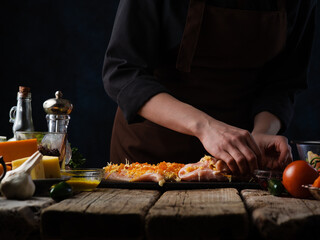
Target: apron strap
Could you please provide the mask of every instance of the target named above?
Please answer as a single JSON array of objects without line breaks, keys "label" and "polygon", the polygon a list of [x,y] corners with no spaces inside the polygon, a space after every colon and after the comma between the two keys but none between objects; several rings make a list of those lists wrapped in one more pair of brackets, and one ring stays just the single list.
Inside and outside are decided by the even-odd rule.
[{"label": "apron strap", "polygon": [[184,31],[181,42],[176,64],[176,68],[181,71],[186,72],[190,72],[192,62],[196,49],[202,23],[202,21],[206,4],[206,0],[190,0],[190,2]]}]

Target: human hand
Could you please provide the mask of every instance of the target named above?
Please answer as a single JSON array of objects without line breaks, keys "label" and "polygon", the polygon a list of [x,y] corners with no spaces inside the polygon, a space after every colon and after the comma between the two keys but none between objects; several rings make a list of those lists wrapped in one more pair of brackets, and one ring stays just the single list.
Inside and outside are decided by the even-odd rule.
[{"label": "human hand", "polygon": [[213,119],[204,127],[203,127],[199,138],[203,145],[206,150],[212,155],[216,158],[223,160],[227,165],[234,175],[240,174],[245,175],[253,171],[258,168],[258,161],[260,161],[261,155],[258,145],[255,142],[251,134],[246,130],[241,129],[224,123]]},{"label": "human hand", "polygon": [[256,133],[258,134],[253,134],[253,136],[260,149],[262,155],[261,160],[261,168],[263,169],[267,168],[270,169],[274,169],[283,170],[293,159],[292,155],[291,148],[286,137],[277,135],[260,134]]}]

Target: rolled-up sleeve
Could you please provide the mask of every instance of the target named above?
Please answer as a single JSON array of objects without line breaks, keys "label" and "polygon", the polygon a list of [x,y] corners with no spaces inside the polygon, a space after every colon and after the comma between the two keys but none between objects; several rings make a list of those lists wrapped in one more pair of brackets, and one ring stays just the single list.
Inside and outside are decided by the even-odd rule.
[{"label": "rolled-up sleeve", "polygon": [[105,89],[108,94],[119,106],[123,112],[129,124],[138,121],[140,118],[137,113],[144,103],[157,94],[161,92],[167,92],[164,86],[157,82],[153,74],[153,69],[158,63],[160,56],[160,43],[159,30],[161,26],[159,12],[161,0],[138,0],[134,1],[130,0],[121,0],[119,4],[117,13],[111,37],[106,53],[103,69],[103,81]]},{"label": "rolled-up sleeve", "polygon": [[307,88],[307,76],[314,37],[315,27],[315,9],[316,1],[307,1],[301,0],[299,1],[287,1],[288,27],[287,41],[285,48],[281,54],[264,67],[259,78],[260,86],[260,91],[253,103],[253,116],[263,111],[268,111],[274,114],[281,120],[282,124],[281,132],[285,131],[289,124],[293,114],[295,93]]}]

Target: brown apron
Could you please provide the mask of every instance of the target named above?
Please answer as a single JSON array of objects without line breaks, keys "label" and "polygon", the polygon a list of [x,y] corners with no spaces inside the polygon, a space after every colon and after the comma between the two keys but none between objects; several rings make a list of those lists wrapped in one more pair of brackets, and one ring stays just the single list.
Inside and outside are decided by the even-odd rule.
[{"label": "brown apron", "polygon": [[[287,30],[285,4],[284,0],[278,0],[278,11],[257,11],[214,7],[203,0],[190,0],[186,23],[180,47],[173,55],[177,56],[176,67],[171,64],[163,66],[155,71],[155,75],[162,84],[178,99],[189,104],[226,123],[243,129],[252,130],[253,125],[252,106],[252,101],[262,88],[265,83],[259,82],[258,73],[262,66],[276,56],[284,48]],[[127,124],[122,112],[118,107],[115,119],[112,136],[110,161],[117,163],[126,161],[155,163],[163,161],[174,162],[197,162],[206,152],[201,143],[196,137],[185,135],[160,126],[147,120],[140,123]],[[238,0],[239,8],[243,6],[244,0]]]}]

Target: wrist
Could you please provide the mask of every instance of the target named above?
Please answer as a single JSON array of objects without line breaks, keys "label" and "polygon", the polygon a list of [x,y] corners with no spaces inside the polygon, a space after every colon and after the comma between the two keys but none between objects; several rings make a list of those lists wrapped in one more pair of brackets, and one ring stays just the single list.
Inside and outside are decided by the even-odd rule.
[{"label": "wrist", "polygon": [[253,131],[251,133],[252,137],[253,136],[264,134],[269,134],[268,131],[259,130],[257,129],[253,129]]},{"label": "wrist", "polygon": [[252,131],[251,134],[253,137],[254,138],[255,138],[262,135],[271,135],[273,134],[269,134],[257,131]]},{"label": "wrist", "polygon": [[204,116],[199,116],[199,118],[195,119],[191,125],[190,128],[190,130],[193,136],[197,137],[200,141],[202,139],[206,132],[208,132],[208,128],[210,127],[210,122],[211,120],[209,116],[203,115]]},{"label": "wrist", "polygon": [[193,136],[197,137],[201,142],[205,140],[205,137],[207,137],[209,132],[215,131],[215,129],[217,129],[219,121],[207,115],[204,115],[195,122],[193,130]]}]

